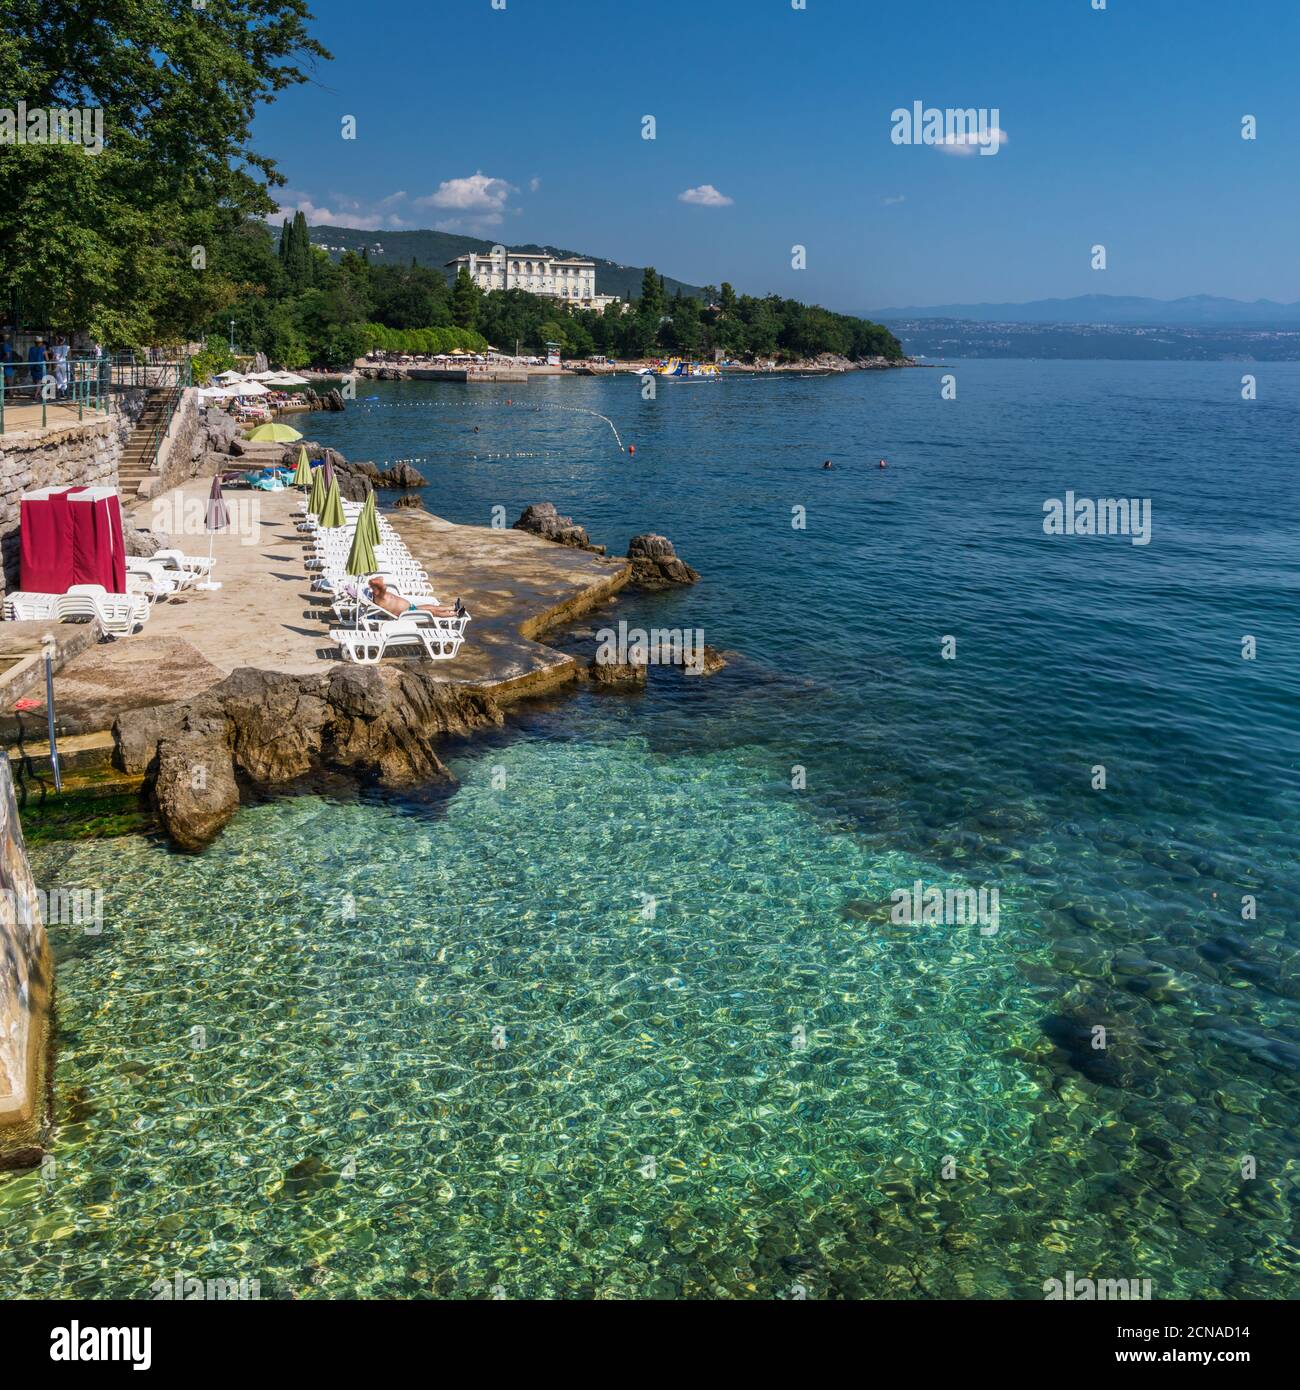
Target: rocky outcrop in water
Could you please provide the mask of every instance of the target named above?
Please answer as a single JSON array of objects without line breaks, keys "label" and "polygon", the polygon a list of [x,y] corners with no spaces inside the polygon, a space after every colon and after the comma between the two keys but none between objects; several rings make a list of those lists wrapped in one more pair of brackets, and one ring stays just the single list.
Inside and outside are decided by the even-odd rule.
[{"label": "rocky outcrop in water", "polygon": [[647,590],[655,590],[694,584],[700,579],[699,573],[676,556],[672,542],[662,535],[649,533],[632,537],[627,554],[632,563],[631,583]]},{"label": "rocky outcrop in water", "polygon": [[642,662],[629,662],[623,663],[603,662],[597,657],[589,661],[588,672],[592,683],[597,687],[612,690],[625,690],[644,689],[647,679],[647,666]]},{"label": "rocky outcrop in water", "polygon": [[178,846],[192,850],[207,845],[239,807],[241,785],[268,790],[324,769],[346,770],[393,787],[453,780],[434,748],[440,739],[504,722],[493,698],[477,688],[434,680],[415,670],[335,666],[327,674],[298,676],[241,668],[193,701],[126,712],[114,724],[117,766],[150,779],[160,820]]},{"label": "rocky outcrop in water", "polygon": [[727,661],[716,649],[705,644],[702,648],[699,661],[694,665],[689,665],[685,668],[687,674],[706,676],[710,676],[727,667]]},{"label": "rocky outcrop in water", "polygon": [[427,481],[419,471],[409,464],[399,463],[387,469],[379,471],[376,476],[376,484],[381,487],[409,489],[427,486]]},{"label": "rocky outcrop in water", "polygon": [[555,505],[552,501],[528,505],[512,528],[526,531],[563,545],[603,555],[606,547],[592,545],[584,528],[574,522],[572,518],[559,515]]}]

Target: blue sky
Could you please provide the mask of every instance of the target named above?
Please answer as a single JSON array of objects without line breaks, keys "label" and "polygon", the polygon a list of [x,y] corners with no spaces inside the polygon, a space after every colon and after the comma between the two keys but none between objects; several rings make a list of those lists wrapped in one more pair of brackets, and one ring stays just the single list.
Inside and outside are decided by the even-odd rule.
[{"label": "blue sky", "polygon": [[[1097,12],[1091,0],[929,0],[925,5],[858,0],[738,0],[507,0],[503,11],[487,0],[314,0],[315,32],[336,58],[257,117],[255,138],[289,179],[280,199],[318,221],[375,228],[437,226],[505,242],[536,241],[657,268],[696,284],[729,280],[744,292],[776,292],[850,311],[899,305],[1014,300],[1090,293],[1300,299],[1300,116],[1295,107],[1300,0],[1110,0]],[[892,142],[891,112],[920,101],[929,107],[997,108],[1005,140],[993,157]],[[1092,245],[1107,247],[1106,271],[1090,268]],[[1258,140],[1240,138],[1244,115],[1258,118]],[[793,245],[806,246],[807,269],[791,268]],[[357,139],[341,138],[343,116],[356,117]],[[656,139],[642,139],[642,116],[655,116]]]}]

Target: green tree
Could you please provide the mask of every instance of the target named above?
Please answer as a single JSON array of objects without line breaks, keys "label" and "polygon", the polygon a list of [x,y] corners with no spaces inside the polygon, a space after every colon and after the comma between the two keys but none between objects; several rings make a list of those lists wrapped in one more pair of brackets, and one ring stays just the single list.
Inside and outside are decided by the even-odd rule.
[{"label": "green tree", "polygon": [[469,275],[466,266],[461,266],[452,293],[451,311],[453,324],[458,327],[469,329],[474,328],[478,317],[480,294],[479,288]]},{"label": "green tree", "polygon": [[275,210],[269,187],[283,181],[272,162],[251,145],[251,125],[257,108],[288,86],[307,80],[306,65],[330,55],[309,35],[307,0],[254,0],[238,5],[218,0],[199,10],[188,0],[112,0],[88,10],[81,0],[7,0],[0,36],[0,91],[21,95],[29,109],[56,107],[94,108],[102,112],[104,148],[97,156],[70,144],[6,147],[0,166],[0,301],[16,301],[23,321],[88,331],[107,342],[136,343],[185,334],[209,317],[231,292],[211,269],[207,254],[228,225]]},{"label": "green tree", "polygon": [[641,292],[638,303],[638,312],[648,319],[658,320],[665,311],[665,294],[662,280],[653,267],[646,267],[643,272]]}]

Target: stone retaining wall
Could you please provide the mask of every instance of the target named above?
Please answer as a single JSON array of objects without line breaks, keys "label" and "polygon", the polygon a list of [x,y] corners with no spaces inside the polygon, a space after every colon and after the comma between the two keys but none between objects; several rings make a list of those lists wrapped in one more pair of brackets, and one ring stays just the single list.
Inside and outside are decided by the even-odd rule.
[{"label": "stone retaining wall", "polygon": [[49,1010],[53,983],[53,961],[43,924],[37,894],[24,847],[8,759],[0,757],[0,1168],[32,1164],[40,1158],[40,1132],[44,1122]]}]

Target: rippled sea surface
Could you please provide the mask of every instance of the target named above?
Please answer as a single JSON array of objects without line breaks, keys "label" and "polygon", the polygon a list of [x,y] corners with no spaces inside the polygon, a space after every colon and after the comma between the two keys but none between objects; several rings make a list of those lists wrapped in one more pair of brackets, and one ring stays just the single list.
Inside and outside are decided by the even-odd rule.
[{"label": "rippled sea surface", "polygon": [[[156,1278],[257,1278],[263,1297],[1041,1297],[1050,1278],[1151,1279],[1153,1297],[1295,1297],[1300,1071],[1300,796],[1297,792],[1300,366],[1259,367],[1260,400],[1240,400],[1241,364],[993,363],[958,365],[958,400],[943,402],[937,371],[667,386],[649,403],[628,378],[473,389],[396,383],[310,431],[354,458],[417,458],[432,511],[473,524],[550,499],[618,552],[637,531],[662,530],[705,576],[693,590],[624,599],[554,640],[586,654],[603,622],[700,629],[731,663],[707,681],[656,668],[644,695],[579,694],[517,710],[508,731],[447,753],[461,784],[452,795],[334,789],[247,806],[204,855],[182,857],[148,834],[78,842],[32,835],[40,885],[103,887],[103,932],[56,926],[58,1025],[52,1170],[0,1175],[0,1289],[12,1294],[147,1297]],[[1150,498],[1152,540],[1043,534],[1043,502],[1078,496]],[[997,923],[891,921],[892,893],[916,884],[998,892]],[[636,456],[618,454],[609,426],[583,410],[610,416]]]}]

